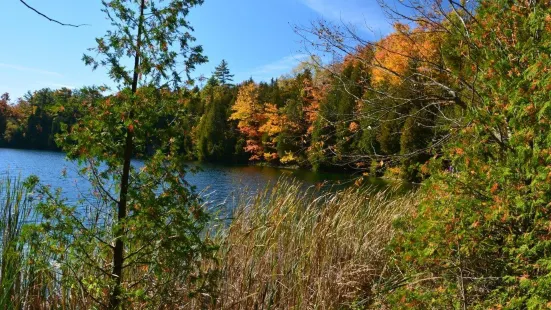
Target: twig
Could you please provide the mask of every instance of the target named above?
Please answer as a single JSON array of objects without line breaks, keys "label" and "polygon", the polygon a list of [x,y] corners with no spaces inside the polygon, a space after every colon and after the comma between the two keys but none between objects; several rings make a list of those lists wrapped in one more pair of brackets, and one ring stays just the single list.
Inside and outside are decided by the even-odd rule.
[{"label": "twig", "polygon": [[64,26],[68,26],[77,28],[83,26],[91,26],[88,24],[81,24],[77,25],[73,24],[63,23],[57,20],[53,19],[46,15],[42,13],[28,4],[23,0],[21,0],[19,1],[25,5],[25,6],[38,14],[43,17],[47,19],[52,22],[54,22],[60,25]]}]

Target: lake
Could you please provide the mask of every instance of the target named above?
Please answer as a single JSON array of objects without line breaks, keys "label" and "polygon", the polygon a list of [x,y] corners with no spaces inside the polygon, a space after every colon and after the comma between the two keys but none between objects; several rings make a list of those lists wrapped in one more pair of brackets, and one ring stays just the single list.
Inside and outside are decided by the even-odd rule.
[{"label": "lake", "polygon": [[[201,163],[192,162],[188,165],[200,168],[198,173],[189,173],[186,177],[187,181],[196,188],[207,201],[212,204],[218,204],[226,202],[231,205],[232,197],[240,191],[246,190],[252,192],[274,183],[282,176],[288,176],[296,179],[306,186],[318,185],[324,183],[331,185],[344,185],[351,184],[358,175],[341,173],[328,173],[255,166],[230,166],[217,164]],[[90,188],[87,181],[78,174],[78,167],[76,163],[67,161],[63,153],[45,151],[4,149],[0,149],[0,178],[9,175],[13,177],[21,176],[23,178],[33,175],[38,176],[43,184],[49,185],[53,188],[61,188],[63,195],[71,201],[75,201],[88,193]],[[373,178],[369,181],[371,185],[382,188],[386,187],[387,183],[380,179]]]}]

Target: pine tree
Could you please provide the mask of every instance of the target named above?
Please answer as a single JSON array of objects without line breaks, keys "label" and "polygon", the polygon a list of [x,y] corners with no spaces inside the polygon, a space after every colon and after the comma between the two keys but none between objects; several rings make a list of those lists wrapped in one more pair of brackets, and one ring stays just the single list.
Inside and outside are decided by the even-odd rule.
[{"label": "pine tree", "polygon": [[217,85],[211,85],[205,88],[205,112],[202,116],[197,127],[196,136],[196,153],[199,160],[204,161],[226,161],[231,158],[232,148],[235,143],[230,134],[229,124],[227,121],[227,117],[229,106],[232,100],[232,96],[228,89]]},{"label": "pine tree", "polygon": [[214,72],[214,76],[218,82],[222,85],[230,85],[233,80],[234,75],[230,73],[230,72],[227,61],[223,59],[220,64],[216,67]]}]

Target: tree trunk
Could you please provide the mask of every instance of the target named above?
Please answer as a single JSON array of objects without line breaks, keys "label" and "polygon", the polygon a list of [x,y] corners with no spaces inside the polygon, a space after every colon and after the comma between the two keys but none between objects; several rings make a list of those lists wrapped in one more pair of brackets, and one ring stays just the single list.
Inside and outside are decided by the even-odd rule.
[{"label": "tree trunk", "polygon": [[[122,238],[126,232],[122,224],[127,216],[127,198],[129,183],[129,177],[133,146],[133,131],[127,128],[124,155],[123,170],[120,187],[120,197],[118,207],[118,213],[117,226],[115,233],[116,242],[114,250],[113,263],[113,270],[112,275],[115,280],[115,285],[110,297],[110,309],[117,309],[121,308],[121,294],[122,290],[121,285],[123,275],[124,253],[124,244]],[[141,40],[144,16],[145,0],[141,0],[136,49],[134,68],[134,72],[132,84],[132,94],[136,94],[139,76],[139,69],[141,48],[142,40]],[[132,120],[132,110],[130,113],[130,120]]]}]

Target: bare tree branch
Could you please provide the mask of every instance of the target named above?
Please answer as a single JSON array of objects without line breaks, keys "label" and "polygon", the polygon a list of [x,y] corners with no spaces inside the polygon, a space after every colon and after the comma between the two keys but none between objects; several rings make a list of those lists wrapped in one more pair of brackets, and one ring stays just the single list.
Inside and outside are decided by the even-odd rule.
[{"label": "bare tree branch", "polygon": [[52,22],[59,24],[59,25],[73,27],[77,28],[83,26],[89,26],[89,24],[79,24],[77,25],[73,24],[63,23],[57,20],[53,19],[46,15],[42,13],[33,7],[28,4],[23,0],[21,0],[19,1],[28,8],[36,13],[41,16],[47,19]]}]

